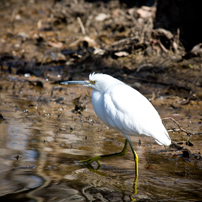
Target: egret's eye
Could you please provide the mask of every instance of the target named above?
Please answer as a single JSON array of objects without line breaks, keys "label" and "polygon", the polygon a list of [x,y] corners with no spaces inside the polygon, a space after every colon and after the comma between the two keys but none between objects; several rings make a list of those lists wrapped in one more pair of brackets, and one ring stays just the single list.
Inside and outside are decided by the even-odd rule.
[{"label": "egret's eye", "polygon": [[97,81],[93,80],[89,82],[94,85],[97,83],[95,82]]}]

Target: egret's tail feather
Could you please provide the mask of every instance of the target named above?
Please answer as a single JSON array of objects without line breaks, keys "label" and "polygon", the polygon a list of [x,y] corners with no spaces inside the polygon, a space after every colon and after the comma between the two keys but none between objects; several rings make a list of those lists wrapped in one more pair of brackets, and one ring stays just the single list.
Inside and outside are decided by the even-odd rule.
[{"label": "egret's tail feather", "polygon": [[164,145],[169,146],[171,144],[171,140],[167,131],[166,130],[165,128],[164,132],[165,133],[158,136],[158,141],[156,138],[155,141],[160,145]]}]

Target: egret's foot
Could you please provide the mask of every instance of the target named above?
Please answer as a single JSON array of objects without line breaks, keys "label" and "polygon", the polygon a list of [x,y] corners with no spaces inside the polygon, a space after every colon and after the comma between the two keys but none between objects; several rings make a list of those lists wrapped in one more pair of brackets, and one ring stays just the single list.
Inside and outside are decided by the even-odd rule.
[{"label": "egret's foot", "polygon": [[137,193],[137,185],[138,177],[136,174],[133,186],[133,193],[130,197],[131,201],[136,201],[136,198],[134,198]]},{"label": "egret's foot", "polygon": [[98,160],[102,158],[111,157],[118,156],[122,156],[126,154],[127,150],[127,142],[128,142],[126,138],[123,150],[121,152],[110,154],[98,156],[96,156],[86,160],[80,161],[80,163],[85,163],[83,164],[89,165],[94,162],[96,162],[98,165],[97,171],[101,166],[101,165]]},{"label": "egret's foot", "polygon": [[88,165],[94,162],[96,162],[98,164],[98,168],[96,169],[99,169],[101,165],[99,161],[98,160],[103,157],[99,156],[96,156],[94,157],[93,157],[89,159],[81,161],[79,162],[82,163],[87,164]]}]

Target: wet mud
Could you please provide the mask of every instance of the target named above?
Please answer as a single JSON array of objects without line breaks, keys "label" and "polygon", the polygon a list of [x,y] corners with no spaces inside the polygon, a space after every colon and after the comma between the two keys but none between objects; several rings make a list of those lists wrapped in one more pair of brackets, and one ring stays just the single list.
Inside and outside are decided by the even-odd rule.
[{"label": "wet mud", "polygon": [[[25,201],[29,202],[54,201],[74,201],[78,202],[91,201],[104,201],[117,202],[134,200],[139,201],[202,201],[202,78],[201,57],[193,52],[186,53],[174,36],[170,38],[168,32],[162,32],[166,43],[157,37],[160,31],[153,30],[152,23],[153,15],[145,18],[139,16],[142,11],[137,8],[127,8],[118,1],[100,2],[95,3],[84,1],[79,2],[75,1],[30,1],[24,2],[2,1],[1,6],[2,27],[0,35],[1,42],[0,51],[0,180],[0,201]],[[95,114],[91,102],[91,90],[81,86],[63,86],[58,83],[63,80],[75,80],[88,79],[88,75],[93,72],[107,73],[123,81],[138,90],[148,98],[158,111],[171,138],[175,144],[170,147],[159,146],[151,137],[131,137],[135,149],[139,157],[139,177],[137,185],[137,194],[134,193],[135,166],[132,153],[129,148],[125,157],[106,158],[101,160],[101,166],[98,170],[95,162],[90,168],[79,161],[98,155],[121,151],[124,145],[124,136],[109,128],[102,123]]]}]

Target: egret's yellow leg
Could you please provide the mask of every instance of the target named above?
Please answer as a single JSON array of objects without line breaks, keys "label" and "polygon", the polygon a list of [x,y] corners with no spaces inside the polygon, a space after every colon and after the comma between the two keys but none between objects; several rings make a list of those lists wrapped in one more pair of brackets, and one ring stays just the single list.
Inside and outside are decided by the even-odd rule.
[{"label": "egret's yellow leg", "polygon": [[135,151],[131,142],[129,138],[128,140],[129,144],[131,149],[134,156],[135,166],[135,173],[134,188],[134,192],[131,196],[131,200],[134,201],[135,201],[137,200],[133,198],[133,195],[137,194],[137,188],[138,174],[138,156]]},{"label": "egret's yellow leg", "polygon": [[121,156],[125,155],[127,150],[127,145],[128,141],[126,138],[123,150],[120,152],[111,154],[96,156],[86,160],[80,161],[81,163],[85,163],[90,164],[95,161],[98,165],[98,169],[101,165],[99,162],[99,159],[107,157],[120,156]]},{"label": "egret's yellow leg", "polygon": [[128,140],[130,147],[134,156],[135,165],[135,169],[136,179],[138,179],[138,155],[136,153],[130,140]]}]

